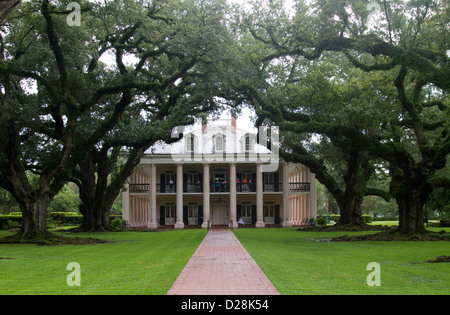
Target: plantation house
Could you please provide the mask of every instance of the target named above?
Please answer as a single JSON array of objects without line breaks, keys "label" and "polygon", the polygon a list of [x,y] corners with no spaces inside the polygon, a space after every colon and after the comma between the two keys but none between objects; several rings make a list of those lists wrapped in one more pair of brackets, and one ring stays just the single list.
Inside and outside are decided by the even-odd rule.
[{"label": "plantation house", "polygon": [[148,150],[128,180],[122,196],[123,206],[123,218],[131,228],[145,228],[154,229],[166,227],[178,229],[197,227],[227,226],[237,228],[239,219],[247,226],[263,227],[272,226],[290,227],[306,224],[310,219],[316,217],[316,193],[315,176],[307,167],[300,164],[287,163],[279,159],[276,148],[277,136],[276,129],[271,129],[271,141],[275,150],[267,150],[268,146],[262,144],[266,139],[267,131],[260,129],[260,139],[257,143],[257,134],[237,128],[235,118],[231,118],[193,127],[187,131],[180,127],[173,131],[173,136],[178,138],[180,133],[184,134],[183,138],[174,144],[158,143]]}]

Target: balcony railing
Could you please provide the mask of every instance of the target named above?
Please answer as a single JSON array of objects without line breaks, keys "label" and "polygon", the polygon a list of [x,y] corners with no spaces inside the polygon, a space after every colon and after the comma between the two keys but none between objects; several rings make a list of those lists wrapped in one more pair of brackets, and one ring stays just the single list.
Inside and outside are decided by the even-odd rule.
[{"label": "balcony railing", "polygon": [[130,184],[129,186],[129,190],[130,192],[135,194],[144,193],[149,193],[150,191],[150,184]]},{"label": "balcony railing", "polygon": [[[310,182],[289,182],[289,192],[310,192]],[[225,193],[230,192],[230,183],[210,183],[210,193]],[[130,193],[137,194],[150,193],[150,184],[130,184],[129,189]],[[256,192],[256,183],[236,183],[236,191],[239,193],[247,193]],[[263,192],[283,192],[283,183],[263,183]],[[183,184],[183,193],[203,193],[203,184]],[[156,184],[156,189],[157,193],[176,193],[176,184]]]},{"label": "balcony railing", "polygon": [[292,192],[309,192],[310,190],[310,183],[308,182],[290,182],[289,185],[289,191]]},{"label": "balcony railing", "polygon": [[173,184],[156,184],[156,189],[157,193],[176,193],[176,185],[175,183]]},{"label": "balcony railing", "polygon": [[276,182],[278,183],[264,183],[263,186],[263,192],[282,192],[283,190],[283,183],[282,183]]}]

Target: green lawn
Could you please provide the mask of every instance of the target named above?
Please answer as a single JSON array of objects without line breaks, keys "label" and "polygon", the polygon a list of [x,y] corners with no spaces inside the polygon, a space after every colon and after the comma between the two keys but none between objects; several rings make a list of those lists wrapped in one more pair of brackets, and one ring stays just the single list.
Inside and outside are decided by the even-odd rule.
[{"label": "green lawn", "polygon": [[[450,255],[450,242],[363,242],[335,243],[320,241],[326,238],[343,235],[343,232],[298,232],[293,229],[268,228],[264,229],[235,229],[234,232],[279,291],[283,294],[450,294],[450,263],[431,264],[422,262],[444,255]],[[132,294],[165,295],[172,285],[206,234],[206,230],[169,230],[161,232],[133,232],[81,234],[85,237],[102,238],[116,241],[108,244],[49,246],[0,244],[0,257],[13,259],[0,259],[0,294]],[[370,262],[378,262],[381,266],[381,287],[369,287],[365,281],[370,272],[365,269]],[[81,287],[69,287],[65,281],[70,272],[65,269],[70,262],[78,262],[81,268]],[[0,230],[0,237],[12,234]]]},{"label": "green lawn", "polygon": [[[82,236],[114,240],[114,243],[91,245],[78,245],[48,246],[0,244],[0,257],[13,259],[0,259],[0,294],[98,294],[131,294],[162,295],[166,294],[206,234],[206,230],[188,230],[180,231],[169,230],[162,232],[133,232],[85,234]],[[78,262],[81,269],[81,287],[68,287],[66,279],[71,272],[65,269],[70,262]],[[12,233],[0,231],[0,238]]]},{"label": "green lawn", "polygon": [[[450,255],[450,242],[326,242],[321,240],[345,234],[357,234],[362,232],[343,233],[339,232],[299,232],[294,229],[235,229],[234,233],[263,270],[281,294],[296,295],[309,294],[333,295],[362,294],[366,295],[375,294],[403,294],[407,295],[450,294],[450,263],[425,263],[423,262],[444,255]],[[371,262],[376,262],[380,264],[381,270],[381,287],[371,287],[367,285],[367,277],[372,271],[367,271],[367,265]]]}]

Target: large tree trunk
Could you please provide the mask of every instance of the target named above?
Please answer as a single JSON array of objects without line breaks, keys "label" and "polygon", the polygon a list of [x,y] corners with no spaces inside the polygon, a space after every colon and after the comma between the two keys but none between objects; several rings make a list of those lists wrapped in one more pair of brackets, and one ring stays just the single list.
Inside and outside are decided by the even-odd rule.
[{"label": "large tree trunk", "polygon": [[339,224],[346,225],[365,225],[365,224],[362,218],[362,205],[368,178],[370,177],[367,152],[359,152],[352,155],[347,159],[347,171],[344,177],[345,185],[344,197],[340,201],[340,217]]},{"label": "large tree trunk", "polygon": [[47,210],[50,198],[48,193],[40,193],[37,199],[25,198],[19,201],[20,208],[22,212],[22,225],[20,233],[19,231],[19,236],[30,239],[35,238],[46,237],[52,235],[47,229]]},{"label": "large tree trunk", "polygon": [[110,211],[116,199],[129,176],[133,173],[134,168],[139,164],[141,158],[145,151],[145,148],[137,148],[132,150],[125,165],[122,165],[119,173],[112,178],[109,178],[111,173],[117,166],[117,158],[119,154],[119,150],[117,147],[110,156],[106,149],[99,152],[95,152],[91,151],[85,161],[80,166],[80,172],[76,173],[77,180],[76,181],[80,189],[80,198],[82,202],[80,206],[80,211],[83,216],[83,222],[78,231],[107,231],[112,229],[110,225],[109,218]]},{"label": "large tree trunk", "polygon": [[1,1],[0,2],[0,23],[2,23],[7,16],[14,10],[14,8],[20,4],[21,0],[3,0]]},{"label": "large tree trunk", "polygon": [[432,190],[431,186],[428,182],[428,177],[414,169],[415,170],[410,170],[408,178],[405,178],[404,174],[399,168],[391,168],[391,172],[393,173],[391,185],[391,191],[395,197],[399,210],[399,226],[398,231],[407,234],[418,234],[426,232],[423,219],[423,206]]},{"label": "large tree trunk", "polygon": [[357,186],[347,187],[345,194],[345,198],[341,207],[340,212],[340,217],[339,224],[346,225],[365,225],[365,224],[362,218],[362,210],[361,206],[363,201],[363,197],[362,197],[360,192],[355,188]]},{"label": "large tree trunk", "polygon": [[97,172],[97,162],[98,158],[95,157],[96,151],[95,153],[91,151],[80,165],[80,171],[77,175],[80,191],[80,198],[81,200],[80,211],[83,216],[83,221],[78,231],[82,232],[105,231],[110,229],[109,220],[105,222],[102,206],[103,196],[106,189],[106,183],[108,174],[105,174],[101,171]]}]

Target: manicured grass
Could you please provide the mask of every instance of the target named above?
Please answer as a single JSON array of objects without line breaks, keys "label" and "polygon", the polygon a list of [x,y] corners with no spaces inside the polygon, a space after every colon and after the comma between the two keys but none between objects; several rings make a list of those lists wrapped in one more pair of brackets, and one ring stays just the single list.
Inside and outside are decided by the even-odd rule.
[{"label": "manicured grass", "polygon": [[[80,234],[75,236],[114,240],[114,243],[91,245],[77,245],[47,246],[0,244],[0,257],[14,259],[0,259],[0,294],[17,294],[21,295],[30,294],[67,294],[126,294],[165,295],[172,285],[206,234],[206,230],[185,230],[181,231],[169,230],[161,232],[132,232]],[[68,287],[66,280],[71,271],[67,271],[67,265],[72,262],[79,263],[81,270],[81,287]],[[0,231],[0,238],[12,234]]]},{"label": "manicured grass", "polygon": [[[298,232],[293,229],[268,228],[264,229],[235,229],[234,232],[281,294],[450,294],[450,263],[429,264],[423,262],[444,255],[450,255],[450,242],[326,242],[322,240],[346,234],[361,234],[369,232]],[[14,259],[0,259],[0,294],[132,294],[165,295],[172,285],[206,234],[207,230],[186,230],[180,231],[169,230],[161,232],[135,232],[76,234],[76,236],[106,239],[116,241],[108,244],[49,246],[0,244],[0,257]],[[381,267],[381,287],[369,287],[365,281],[369,273],[366,269],[369,262],[378,262]],[[65,281],[70,272],[65,269],[70,262],[78,262],[81,268],[81,287],[69,287]],[[0,230],[0,238],[12,234]]]},{"label": "manicured grass", "polygon": [[[450,242],[327,242],[322,240],[338,236],[370,233],[374,232],[299,232],[294,229],[274,229],[235,229],[234,233],[269,278],[280,293],[289,295],[316,294],[326,295],[331,294],[347,295],[360,294],[429,295],[450,294],[450,263],[423,263],[438,256],[450,255]],[[371,262],[376,262],[380,264],[381,270],[381,287],[371,287],[367,285],[367,277],[373,270],[367,270],[367,265]]]}]

